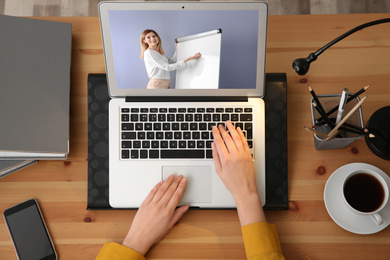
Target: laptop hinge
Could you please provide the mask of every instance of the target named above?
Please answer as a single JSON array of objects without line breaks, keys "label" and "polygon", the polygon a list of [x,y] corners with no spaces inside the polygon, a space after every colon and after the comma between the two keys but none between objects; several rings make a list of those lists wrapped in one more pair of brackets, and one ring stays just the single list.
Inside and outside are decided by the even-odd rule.
[{"label": "laptop hinge", "polygon": [[126,102],[246,102],[248,101],[248,97],[242,96],[238,97],[234,96],[223,97],[217,96],[194,96],[190,97],[184,96],[186,97],[180,96],[169,96],[171,97],[163,96],[138,96],[136,97],[126,97]]}]

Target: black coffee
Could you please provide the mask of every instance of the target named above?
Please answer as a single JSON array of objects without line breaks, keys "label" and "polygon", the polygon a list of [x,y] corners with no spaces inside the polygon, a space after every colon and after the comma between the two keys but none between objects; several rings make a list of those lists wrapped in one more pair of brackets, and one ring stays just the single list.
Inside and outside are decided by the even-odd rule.
[{"label": "black coffee", "polygon": [[358,173],[349,178],[346,182],[344,186],[344,195],[348,203],[355,209],[362,212],[372,212],[378,209],[382,204],[384,200],[385,196],[385,192],[380,181],[371,175],[364,173]]}]

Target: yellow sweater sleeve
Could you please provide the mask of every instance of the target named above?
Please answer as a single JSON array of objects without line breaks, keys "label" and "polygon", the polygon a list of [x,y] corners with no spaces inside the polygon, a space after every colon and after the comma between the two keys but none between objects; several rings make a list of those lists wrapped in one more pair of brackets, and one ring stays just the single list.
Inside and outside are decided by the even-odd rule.
[{"label": "yellow sweater sleeve", "polygon": [[255,223],[249,224],[242,227],[242,231],[246,254],[248,260],[276,260],[285,259],[282,253],[279,239],[276,228],[275,226],[266,222],[257,222]]},{"label": "yellow sweater sleeve", "polygon": [[111,242],[106,242],[96,258],[96,260],[125,260],[123,259],[130,260],[145,260],[145,257],[140,254],[137,252],[127,247],[117,243]]}]

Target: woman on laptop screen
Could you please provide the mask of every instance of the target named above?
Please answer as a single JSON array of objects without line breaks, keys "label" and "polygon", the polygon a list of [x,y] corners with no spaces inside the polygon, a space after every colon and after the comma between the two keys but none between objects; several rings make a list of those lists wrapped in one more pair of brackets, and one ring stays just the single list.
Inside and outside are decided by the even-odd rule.
[{"label": "woman on laptop screen", "polygon": [[157,32],[151,29],[147,29],[142,32],[141,37],[141,59],[144,59],[146,70],[149,78],[149,82],[147,86],[148,89],[169,89],[170,83],[170,76],[169,72],[185,66],[188,61],[193,60],[197,60],[201,55],[200,53],[196,53],[195,55],[180,61],[176,61],[176,51],[172,58],[168,58],[165,54],[162,45],[161,39]]}]

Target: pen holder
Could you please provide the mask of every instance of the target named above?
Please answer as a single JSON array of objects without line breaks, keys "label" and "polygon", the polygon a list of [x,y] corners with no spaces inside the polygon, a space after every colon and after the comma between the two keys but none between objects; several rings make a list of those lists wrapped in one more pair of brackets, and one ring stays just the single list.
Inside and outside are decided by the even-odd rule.
[{"label": "pen holder", "polygon": [[[355,133],[347,131],[340,129],[341,131],[338,135],[333,138],[328,140],[314,133],[314,142],[316,150],[340,149],[345,148],[353,142],[358,139],[362,137],[362,134]],[[318,99],[326,112],[339,105],[341,94],[330,94],[328,95],[318,95]],[[364,127],[361,109],[360,106],[348,119],[345,123],[363,128]],[[347,103],[344,110],[343,115],[346,115],[360,100],[358,96],[354,99]],[[311,102],[312,125],[315,125],[317,120],[321,117],[317,110],[312,106],[314,100],[312,97]],[[316,131],[327,134],[332,130],[328,124],[324,124],[316,127]],[[337,115],[337,110],[335,112],[329,115],[329,119],[334,122]]]}]

